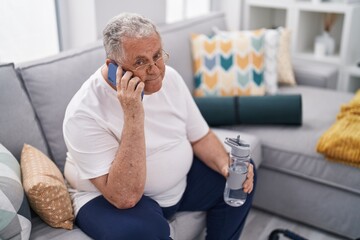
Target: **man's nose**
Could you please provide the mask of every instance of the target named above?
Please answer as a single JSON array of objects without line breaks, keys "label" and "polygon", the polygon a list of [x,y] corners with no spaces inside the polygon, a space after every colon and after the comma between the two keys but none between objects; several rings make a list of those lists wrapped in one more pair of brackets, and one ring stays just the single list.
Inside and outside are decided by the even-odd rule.
[{"label": "man's nose", "polygon": [[155,69],[160,70],[160,68],[157,62],[152,62],[154,63],[149,63],[147,69],[148,72],[151,72]]}]

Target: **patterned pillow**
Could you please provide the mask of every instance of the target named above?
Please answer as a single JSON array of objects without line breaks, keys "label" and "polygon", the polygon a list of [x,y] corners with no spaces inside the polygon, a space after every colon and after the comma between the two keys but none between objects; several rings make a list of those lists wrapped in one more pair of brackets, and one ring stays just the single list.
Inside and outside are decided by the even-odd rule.
[{"label": "patterned pillow", "polygon": [[266,93],[273,95],[277,93],[278,89],[278,61],[277,56],[278,58],[279,41],[280,33],[278,30],[274,29],[268,29],[266,30],[265,39],[265,60],[264,81],[265,85]]},{"label": "patterned pillow", "polygon": [[228,34],[217,34],[210,36],[199,34],[193,34],[191,39],[194,70],[195,86],[194,96],[224,96],[247,95],[265,95],[265,89],[263,77],[264,71],[264,38],[265,30],[261,29],[254,31],[231,32]]},{"label": "patterned pillow", "polygon": [[0,239],[29,239],[31,230],[31,218],[30,209],[21,182],[20,166],[18,162],[15,158],[4,146],[0,144],[0,217]]},{"label": "patterned pillow", "polygon": [[[291,59],[290,48],[291,34],[290,30],[280,27],[277,29],[266,29],[264,40],[264,78],[265,90],[267,94],[272,95],[276,94],[278,90],[278,83],[288,85],[296,85]],[[222,31],[214,27],[213,30],[215,34],[221,34],[225,35],[233,34],[233,32],[227,31]]]},{"label": "patterned pillow", "polygon": [[74,217],[71,199],[66,187],[63,176],[55,164],[45,155],[35,147],[25,144],[21,154],[21,168],[23,176],[23,185],[31,206],[34,211],[48,224],[53,227],[68,229],[72,229]]},{"label": "patterned pillow", "polygon": [[278,63],[278,82],[287,85],[296,85],[293,68],[292,69],[291,54],[290,48],[291,38],[291,31],[288,29],[282,28],[279,28],[280,35],[279,44],[278,57],[277,55]]}]

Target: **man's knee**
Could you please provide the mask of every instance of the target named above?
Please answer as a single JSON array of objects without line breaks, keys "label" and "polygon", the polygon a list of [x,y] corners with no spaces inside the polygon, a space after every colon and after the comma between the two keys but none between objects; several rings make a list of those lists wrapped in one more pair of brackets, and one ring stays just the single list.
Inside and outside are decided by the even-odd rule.
[{"label": "man's knee", "polygon": [[153,221],[147,221],[139,219],[135,221],[129,220],[130,222],[126,223],[125,226],[117,226],[117,228],[115,223],[113,227],[109,227],[108,231],[104,231],[104,235],[102,239],[106,240],[111,239],[117,240],[120,239],[149,240],[168,240],[170,235],[170,228],[168,223],[165,219],[161,220],[157,219],[153,219]]},{"label": "man's knee", "polygon": [[146,239],[169,239],[170,233],[170,228],[168,222],[162,214],[162,211],[159,205],[153,200],[144,196],[134,208],[122,210],[114,208],[103,196],[100,196],[92,200],[80,209],[76,219],[76,224],[88,235],[95,239]]}]

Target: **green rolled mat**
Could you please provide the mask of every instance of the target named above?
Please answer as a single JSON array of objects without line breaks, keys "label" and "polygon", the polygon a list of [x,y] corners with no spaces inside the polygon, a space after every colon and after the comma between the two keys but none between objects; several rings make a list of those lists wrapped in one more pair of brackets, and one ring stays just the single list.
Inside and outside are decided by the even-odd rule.
[{"label": "green rolled mat", "polygon": [[255,96],[216,97],[194,97],[195,101],[203,116],[210,126],[233,125],[240,124],[289,125],[302,125],[302,103],[301,94],[283,95]]}]

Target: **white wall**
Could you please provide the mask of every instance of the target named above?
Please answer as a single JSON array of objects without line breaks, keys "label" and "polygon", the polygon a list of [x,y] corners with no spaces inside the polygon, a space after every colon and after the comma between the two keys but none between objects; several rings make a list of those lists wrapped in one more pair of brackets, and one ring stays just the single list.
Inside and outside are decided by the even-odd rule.
[{"label": "white wall", "polygon": [[85,45],[96,41],[96,19],[95,4],[94,0],[55,0],[58,7],[58,15],[60,38],[60,46],[61,50],[66,50],[84,46]]},{"label": "white wall", "polygon": [[112,0],[95,0],[96,19],[97,37],[102,39],[102,31],[108,21],[114,16],[122,12],[135,12],[145,16],[149,18],[158,25],[166,23],[166,0]]},{"label": "white wall", "polygon": [[49,56],[58,53],[58,37],[55,13],[55,6],[53,1],[45,0],[34,0],[30,1],[24,0],[0,0],[0,62],[13,62],[18,63]]},{"label": "white wall", "polygon": [[58,13],[60,25],[61,39],[61,50],[66,50],[83,46],[102,38],[102,31],[108,21],[114,16],[122,12],[135,12],[143,15],[151,19],[157,24],[161,24],[165,23],[166,17],[166,0],[120,0],[56,0],[58,7]]},{"label": "white wall", "polygon": [[229,30],[241,30],[245,27],[243,26],[244,14],[244,0],[212,0],[212,11],[220,11],[225,12],[227,26]]}]

